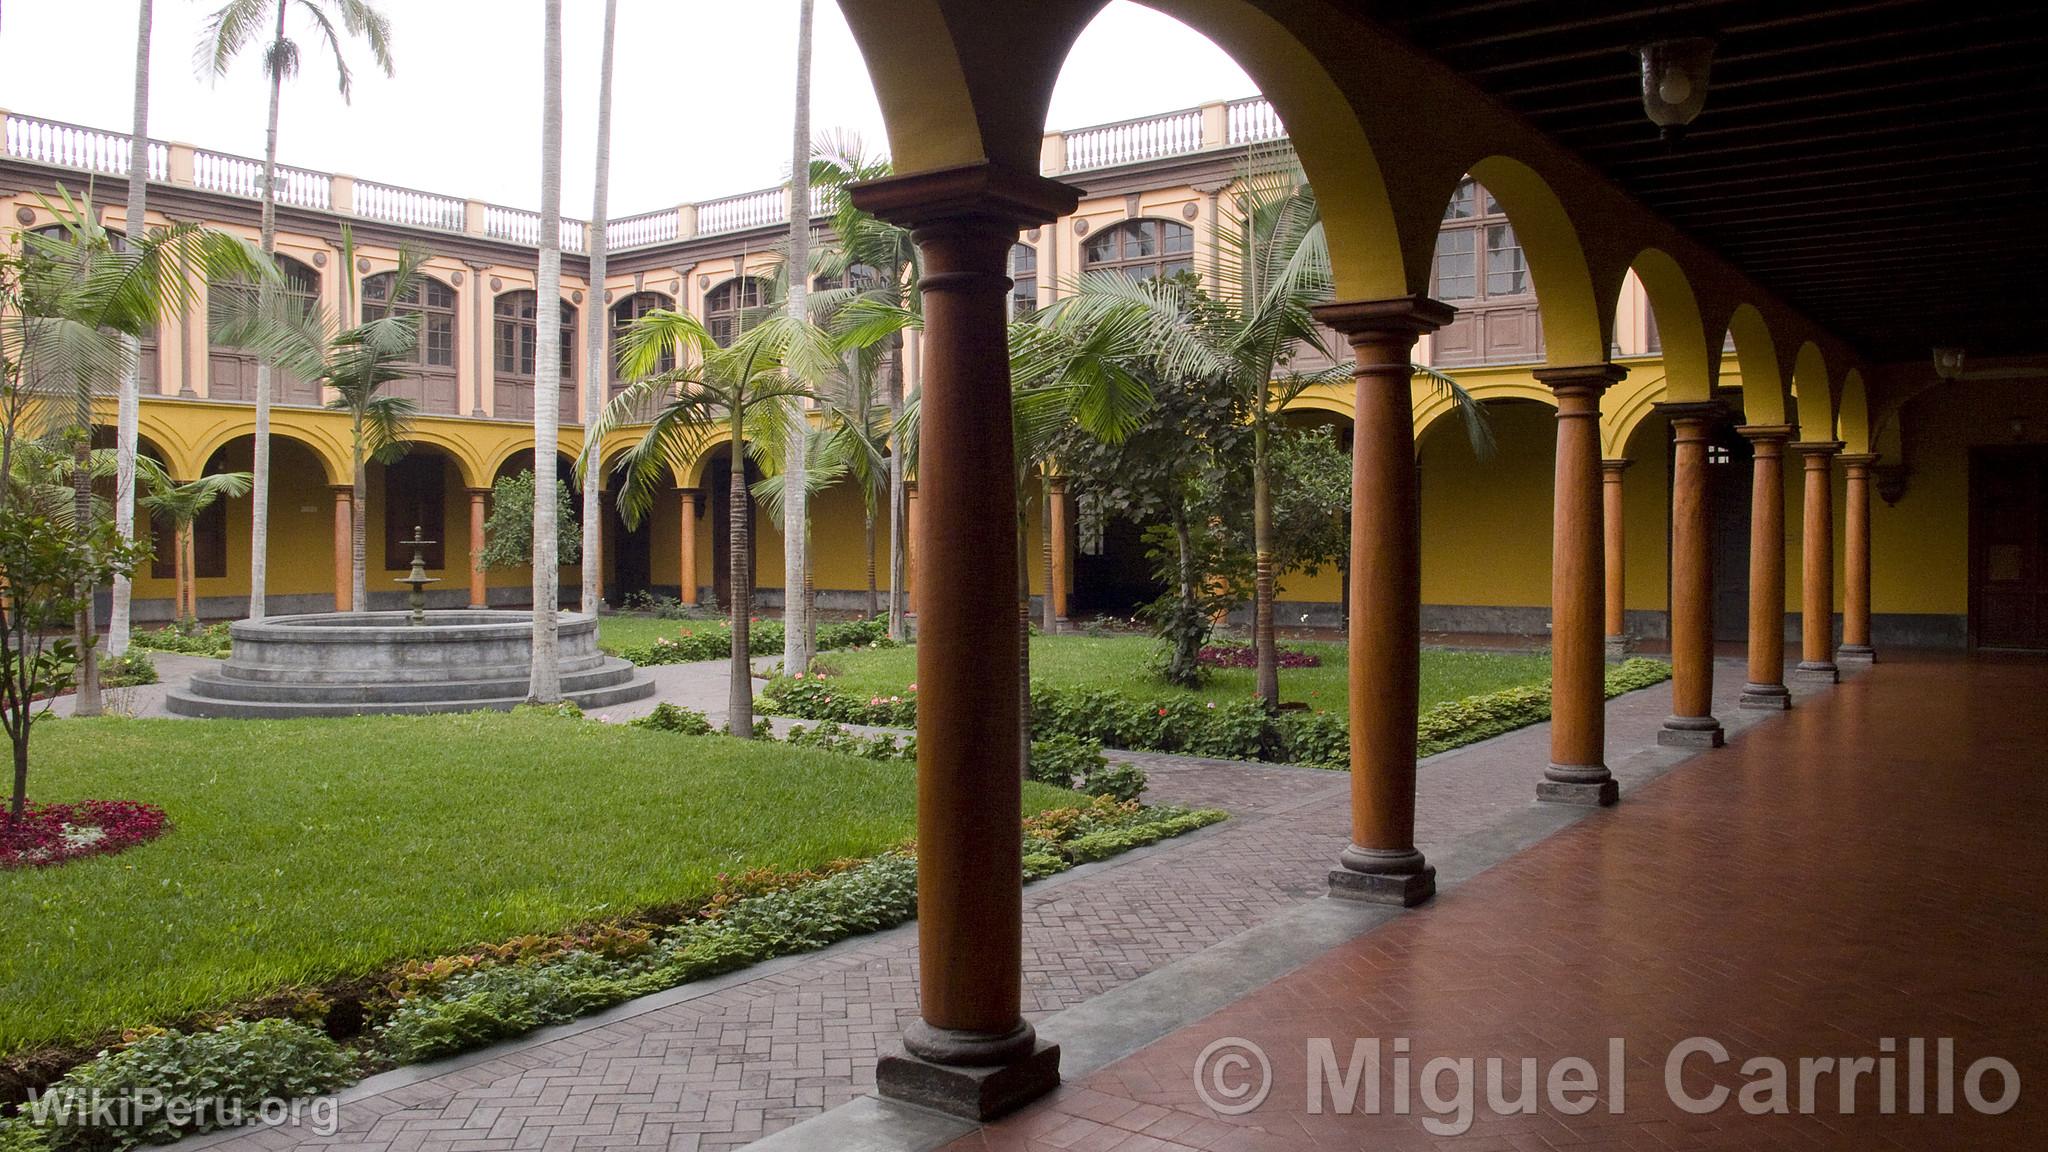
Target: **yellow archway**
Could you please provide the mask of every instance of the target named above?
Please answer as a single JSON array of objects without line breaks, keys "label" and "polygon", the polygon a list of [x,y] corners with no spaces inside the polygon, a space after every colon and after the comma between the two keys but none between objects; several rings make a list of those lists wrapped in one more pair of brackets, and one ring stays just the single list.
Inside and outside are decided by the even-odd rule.
[{"label": "yellow archway", "polygon": [[[1612,310],[1602,311],[1578,231],[1560,200],[1545,180],[1524,162],[1495,154],[1466,166],[1467,171],[1505,210],[1528,263],[1543,332],[1546,363],[1563,366],[1588,365],[1607,361]],[[1455,181],[1443,189],[1442,201],[1447,202],[1456,186]]]},{"label": "yellow archway", "polygon": [[[1665,380],[1664,398],[1676,402],[1706,401],[1712,397],[1713,356],[1709,352],[1700,306],[1687,275],[1672,257],[1660,249],[1646,248],[1637,255],[1630,266],[1643,286],[1655,319],[1660,340]],[[1622,282],[1615,282],[1604,311],[1611,316],[1617,304]]]},{"label": "yellow archway", "polygon": [[1795,359],[1792,394],[1797,402],[1797,414],[1800,440],[1807,442],[1825,442],[1835,439],[1834,399],[1824,355],[1816,342],[1808,341],[1800,347]]},{"label": "yellow archway", "polygon": [[1845,444],[1844,451],[1851,454],[1865,454],[1871,452],[1873,442],[1867,393],[1863,378],[1859,370],[1851,368],[1846,374],[1842,383],[1837,422],[1837,435]]},{"label": "yellow archway", "polygon": [[[1744,423],[1757,426],[1783,425],[1787,423],[1786,388],[1773,335],[1761,314],[1754,306],[1744,303],[1736,308],[1728,321],[1727,334],[1733,341],[1741,379]],[[1721,349],[1715,349],[1717,359],[1725,355]]]}]

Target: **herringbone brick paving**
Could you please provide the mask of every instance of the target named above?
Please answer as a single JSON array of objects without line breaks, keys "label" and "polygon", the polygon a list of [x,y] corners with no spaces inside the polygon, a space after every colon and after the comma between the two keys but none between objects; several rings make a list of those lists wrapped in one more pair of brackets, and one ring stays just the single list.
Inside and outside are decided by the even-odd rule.
[{"label": "herringbone brick paving", "polygon": [[[951,1146],[951,1152],[1387,1149],[1548,1150],[2048,1148],[2038,1078],[2048,1063],[2048,937],[2048,707],[2048,663],[1952,660],[1888,663],[1697,759],[1411,913],[1340,947],[1220,1011]],[[1681,1076],[1691,1096],[1750,1083],[1745,1060],[1772,1056],[1789,1064],[1790,1114],[1745,1115],[1739,1099],[1704,1115],[1678,1108],[1664,1086],[1668,1055],[1678,1040],[1698,1035],[1726,1046],[1725,1065],[1695,1056]],[[1958,1085],[1952,1115],[1910,1114],[1909,1037],[1926,1042],[1925,1112],[1938,1109],[1938,1039],[1953,1038],[1957,1081],[1980,1056],[2011,1061],[2024,1087],[2006,1115],[1978,1115]],[[1420,1082],[1411,1072],[1412,1114],[1393,1115],[1393,1040],[1407,1038],[1414,1071],[1434,1057],[1474,1058],[1475,1108],[1469,1129],[1454,1137],[1425,1129]],[[1578,1116],[1539,1099],[1534,1111],[1497,1115],[1488,1102],[1484,1059],[1504,1056],[1504,1096],[1518,1097],[1521,1058],[1534,1058],[1542,1075],[1567,1055],[1588,1059],[1603,1081],[1596,1107]],[[1193,1069],[1204,1048],[1229,1036],[1254,1041],[1271,1061],[1270,1095],[1252,1112],[1221,1116],[1200,1099]],[[1342,1065],[1359,1037],[1385,1044],[1381,1115],[1341,1114],[1327,1092],[1311,1112],[1309,1037],[1329,1038]],[[1855,1113],[1842,1112],[1840,1076],[1818,1072],[1812,1114],[1800,1113],[1798,1058],[1880,1057],[1885,1037],[1894,1045],[1894,1114],[1883,1114],[1877,1071],[1856,1080]],[[1604,1096],[1609,1037],[1626,1043],[1626,1095],[1617,1114]]]},{"label": "herringbone brick paving", "polygon": [[[317,1146],[327,1152],[464,1152],[617,1147],[681,1150],[734,1148],[872,1090],[875,1059],[893,1046],[916,1009],[915,933],[901,930],[828,952],[706,996],[652,1010],[342,1106],[340,1133],[323,1139],[291,1127],[239,1133],[221,1143],[235,1152]],[[1024,999],[1027,1016],[1040,1019],[1206,947],[1325,892],[1325,874],[1346,840],[1348,777],[1341,773],[1156,755],[1129,755],[1152,774],[1152,800],[1224,807],[1234,820],[1154,853],[1026,889]],[[1423,850],[1460,839],[1528,806],[1547,755],[1548,727],[1537,726],[1435,759],[1421,773],[1418,822]],[[1669,709],[1669,692],[1660,686],[1609,703],[1610,723],[1620,746],[1646,743]],[[1740,668],[1724,667],[1721,676],[1731,704]]]}]

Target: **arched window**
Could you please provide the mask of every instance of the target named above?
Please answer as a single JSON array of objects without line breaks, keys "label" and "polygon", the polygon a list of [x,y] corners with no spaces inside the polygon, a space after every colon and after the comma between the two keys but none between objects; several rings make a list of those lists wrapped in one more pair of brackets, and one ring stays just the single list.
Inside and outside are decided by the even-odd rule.
[{"label": "arched window", "polygon": [[[233,344],[236,323],[256,314],[260,288],[254,283],[236,279],[208,284],[209,399],[252,402],[256,399],[256,357]],[[279,253],[273,258],[283,280],[279,288],[283,306],[297,310],[300,315],[311,315],[319,305],[319,275],[311,266]],[[301,380],[286,371],[273,371],[271,397],[275,403],[317,405],[321,400],[318,382]]]},{"label": "arched window", "polygon": [[[608,359],[610,394],[616,396],[630,382],[623,378],[618,365],[619,352],[622,339],[628,327],[636,320],[656,310],[672,310],[675,302],[665,294],[642,291],[627,296],[612,306],[611,350]],[[665,347],[656,366],[656,373],[672,371],[676,365],[673,349]]]},{"label": "arched window", "polygon": [[1139,278],[1166,277],[1193,270],[1193,229],[1185,224],[1160,219],[1139,219],[1118,223],[1088,237],[1083,243],[1083,265],[1088,271],[1119,269]]},{"label": "arched window", "polygon": [[[506,419],[529,419],[533,416],[534,390],[536,381],[538,296],[531,290],[515,290],[498,295],[494,303],[494,384],[495,416]],[[565,300],[559,303],[561,383],[560,412],[563,423],[580,423],[575,375],[576,309]]]},{"label": "arched window", "polygon": [[1011,295],[1011,313],[1013,319],[1026,319],[1038,311],[1037,248],[1031,244],[1019,243],[1013,246],[1010,253],[1009,270],[1013,285]]},{"label": "arched window", "polygon": [[741,331],[745,313],[760,307],[769,298],[769,285],[764,279],[748,276],[729,280],[713,289],[704,298],[705,325],[719,346],[728,346]]},{"label": "arched window", "polygon": [[362,286],[364,321],[378,319],[393,312],[418,316],[418,341],[409,362],[414,369],[404,378],[385,385],[387,393],[411,399],[426,413],[455,414],[459,411],[456,371],[456,294],[453,288],[431,277],[418,277],[397,302],[390,298],[397,274],[386,271],[366,278]]},{"label": "arched window", "polygon": [[1432,337],[1432,363],[1447,366],[1492,362],[1531,362],[1542,359],[1540,315],[1527,263],[1514,229],[1500,203],[1481,185],[1468,177],[1460,182],[1445,207],[1432,270],[1433,296],[1459,306],[1458,316]]}]

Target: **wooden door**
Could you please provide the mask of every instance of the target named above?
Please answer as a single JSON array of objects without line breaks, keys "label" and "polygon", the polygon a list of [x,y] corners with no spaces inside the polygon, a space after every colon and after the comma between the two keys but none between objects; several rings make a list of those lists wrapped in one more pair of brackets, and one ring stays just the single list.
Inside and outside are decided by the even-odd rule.
[{"label": "wooden door", "polygon": [[1974,645],[1989,648],[2048,650],[2048,445],[1978,448],[1972,452],[1971,483],[1970,631]]}]

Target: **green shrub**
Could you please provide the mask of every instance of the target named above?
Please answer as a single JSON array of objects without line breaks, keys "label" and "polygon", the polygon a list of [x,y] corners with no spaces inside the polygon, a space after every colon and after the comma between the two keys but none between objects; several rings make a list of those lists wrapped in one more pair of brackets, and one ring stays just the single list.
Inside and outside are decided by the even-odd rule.
[{"label": "green shrub", "polygon": [[160,680],[153,661],[147,652],[139,649],[132,649],[119,657],[110,657],[100,665],[101,681],[103,688],[122,688],[154,684]]},{"label": "green shrub", "polygon": [[0,1116],[0,1152],[46,1152],[48,1145],[44,1130],[24,1118],[17,1119]]},{"label": "green shrub", "polygon": [[[92,1108],[100,1102],[129,1101],[111,1123],[56,1123],[54,1113],[41,1126],[51,1152],[117,1152],[145,1143],[160,1144],[190,1132],[202,1132],[253,1117],[265,1099],[287,1100],[326,1093],[352,1080],[356,1065],[336,1043],[319,1030],[295,1021],[277,1018],[228,1023],[210,1032],[156,1034],[77,1066],[49,1089],[48,1103],[59,1112]],[[150,1099],[220,1102],[218,1110],[209,1104],[192,1117],[173,1117],[167,1109],[146,1107]]]},{"label": "green shrub", "polygon": [[828,677],[799,674],[793,676],[772,678],[757,701],[757,709],[764,714],[849,724],[894,727],[913,727],[916,722],[916,697],[914,691],[901,696],[879,697],[850,697],[836,689]]},{"label": "green shrub", "polygon": [[1078,783],[1078,790],[1090,796],[1106,797],[1120,801],[1137,801],[1148,787],[1148,779],[1143,770],[1129,763],[1111,763],[1105,758],[1100,764],[1084,772]]},{"label": "green shrub", "polygon": [[867,736],[847,732],[834,721],[823,721],[814,729],[807,729],[800,725],[791,727],[784,741],[792,745],[818,748],[878,761],[916,760],[915,736],[907,737],[900,743],[894,735],[883,733]]},{"label": "green shrub", "polygon": [[231,647],[230,626],[226,623],[219,623],[200,629],[189,631],[175,624],[156,630],[138,630],[131,634],[131,648],[222,658],[228,655]]},{"label": "green shrub", "polygon": [[[721,625],[657,640],[652,643],[621,648],[618,655],[636,665],[647,666],[724,659],[731,655],[732,641],[729,625]],[[819,651],[857,647],[889,647],[895,643],[888,638],[886,619],[874,618],[822,624],[817,628]],[[749,627],[749,653],[755,657],[779,654],[785,643],[784,625],[778,620],[753,620]]]},{"label": "green shrub", "polygon": [[661,702],[649,714],[631,721],[630,726],[695,736],[709,734],[713,729],[705,713],[668,702]]}]

